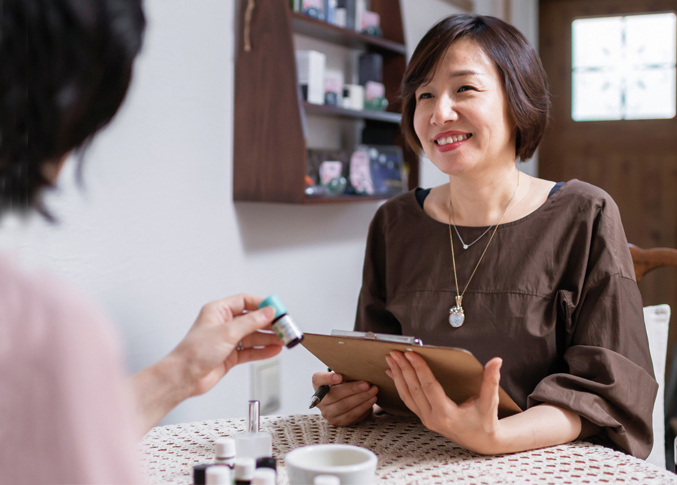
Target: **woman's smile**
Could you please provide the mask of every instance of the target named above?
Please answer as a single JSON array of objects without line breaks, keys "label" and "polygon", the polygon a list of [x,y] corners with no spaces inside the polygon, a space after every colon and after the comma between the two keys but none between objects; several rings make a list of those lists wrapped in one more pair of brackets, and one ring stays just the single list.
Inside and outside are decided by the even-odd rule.
[{"label": "woman's smile", "polygon": [[433,142],[439,152],[445,152],[453,150],[459,147],[473,135],[471,133],[467,133],[455,131],[447,131],[436,136]]}]

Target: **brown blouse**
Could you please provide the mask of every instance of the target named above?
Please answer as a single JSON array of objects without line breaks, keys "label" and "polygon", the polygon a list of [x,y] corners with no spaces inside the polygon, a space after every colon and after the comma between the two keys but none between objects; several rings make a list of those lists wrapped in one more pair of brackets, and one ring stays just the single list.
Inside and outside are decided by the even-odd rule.
[{"label": "brown blouse", "polygon": [[[498,355],[503,359],[501,385],[523,410],[543,402],[569,409],[602,428],[597,437],[604,443],[644,459],[652,448],[652,408],[657,393],[642,312],[642,301],[634,276],[633,266],[617,206],[606,192],[589,184],[572,179],[534,212],[516,221],[500,225],[462,300],[466,320],[460,328],[452,328],[447,319],[456,294],[451,256],[448,225],[430,218],[418,203],[413,191],[392,199],[379,208],[370,226],[355,330],[417,336],[426,344],[466,348],[483,363]],[[465,251],[454,233],[454,243],[459,287],[462,291],[490,237],[490,232]],[[465,242],[474,241],[487,227],[457,227]]]}]

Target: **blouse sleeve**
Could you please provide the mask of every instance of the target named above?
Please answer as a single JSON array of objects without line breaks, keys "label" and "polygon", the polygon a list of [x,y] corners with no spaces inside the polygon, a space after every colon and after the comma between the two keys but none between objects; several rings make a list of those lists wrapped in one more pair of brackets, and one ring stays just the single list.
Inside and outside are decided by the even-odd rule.
[{"label": "blouse sleeve", "polygon": [[370,225],[366,249],[363,272],[363,282],[358,301],[356,320],[354,329],[358,331],[393,334],[402,334],[401,325],[394,315],[386,309],[387,296],[386,277],[386,237],[387,223],[385,213],[381,208],[377,212]]},{"label": "blouse sleeve", "polygon": [[642,301],[634,276],[631,258],[617,208],[612,200],[608,199],[588,221],[591,237],[588,249],[581,243],[582,251],[587,251],[579,274],[580,284],[557,292],[560,315],[565,314],[564,322],[559,322],[560,334],[565,343],[563,355],[555,372],[541,381],[528,399],[528,407],[543,403],[553,404],[575,412],[583,418],[584,429],[591,423],[600,427],[598,438],[606,444],[640,458],[647,458],[652,448],[652,412],[658,386],[654,378],[643,315]]}]

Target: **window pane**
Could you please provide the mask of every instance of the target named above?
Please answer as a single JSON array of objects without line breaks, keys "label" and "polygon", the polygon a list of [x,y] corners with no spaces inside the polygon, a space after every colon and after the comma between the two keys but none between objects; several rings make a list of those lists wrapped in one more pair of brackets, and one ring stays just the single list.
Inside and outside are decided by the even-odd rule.
[{"label": "window pane", "polygon": [[572,118],[576,121],[635,119],[657,119],[674,117],[676,112],[675,85],[675,71],[677,51],[677,16],[673,13],[578,19],[572,23]]},{"label": "window pane", "polygon": [[603,120],[615,120],[622,119],[621,92],[621,87],[618,77],[614,73],[594,72],[574,72],[573,87],[573,111],[572,116],[575,121]]},{"label": "window pane", "polygon": [[624,118],[629,119],[658,119],[671,118],[675,116],[675,67],[662,69],[646,70],[634,70],[629,73],[628,80],[626,103],[626,112]]},{"label": "window pane", "polygon": [[677,17],[673,14],[659,14],[655,15],[639,15],[626,17],[626,39],[628,62],[631,66],[662,64],[675,64],[676,35],[676,23]]},{"label": "window pane", "polygon": [[609,18],[579,19],[573,22],[572,29],[573,68],[596,68],[617,66],[620,60],[622,45],[622,17],[611,17]]}]

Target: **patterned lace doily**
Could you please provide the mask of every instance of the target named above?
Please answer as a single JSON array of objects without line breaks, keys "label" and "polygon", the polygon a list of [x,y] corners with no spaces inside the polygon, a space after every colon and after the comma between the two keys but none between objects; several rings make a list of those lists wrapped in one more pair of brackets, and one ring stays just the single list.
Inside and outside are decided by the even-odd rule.
[{"label": "patterned lace doily", "polygon": [[[605,447],[584,442],[579,442],[522,453],[489,457],[478,455],[459,447],[440,435],[428,430],[417,420],[392,416],[377,416],[353,427],[337,428],[329,425],[320,415],[305,415],[261,417],[261,428],[273,435],[273,454],[278,460],[278,484],[288,484],[283,458],[286,453],[300,446],[322,443],[343,443],[361,446],[372,450],[378,456],[377,483],[398,484],[544,484],[619,483],[643,485],[664,484],[677,484],[677,476],[643,461]],[[158,427],[149,432],[140,445],[143,467],[149,484],[192,484],[192,467],[197,464],[214,462],[213,443],[218,438],[244,432],[246,422],[242,419],[222,419]]]}]

